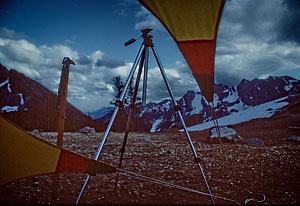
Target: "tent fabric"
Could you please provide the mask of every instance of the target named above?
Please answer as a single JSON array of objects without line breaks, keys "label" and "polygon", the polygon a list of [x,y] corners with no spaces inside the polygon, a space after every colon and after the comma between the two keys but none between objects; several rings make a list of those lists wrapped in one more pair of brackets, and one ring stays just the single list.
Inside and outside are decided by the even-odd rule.
[{"label": "tent fabric", "polygon": [[214,84],[214,60],[215,52],[216,40],[196,40],[194,41],[183,41],[177,42],[177,44],[182,53],[189,65],[192,71],[193,75],[197,82],[200,88],[203,95],[209,102],[213,102]]},{"label": "tent fabric", "polygon": [[217,32],[219,23],[224,6],[226,0],[184,0],[186,1],[178,0],[139,0],[139,2],[155,15],[166,28],[172,36],[187,62],[202,92],[202,93],[209,102],[213,101],[214,85],[214,62]]},{"label": "tent fabric", "polygon": [[112,173],[116,171],[116,168],[106,164],[80,155],[54,146],[28,133],[11,122],[1,115],[0,116],[0,185],[5,184],[22,178],[50,173],[67,172],[88,173],[92,174],[101,173]]}]

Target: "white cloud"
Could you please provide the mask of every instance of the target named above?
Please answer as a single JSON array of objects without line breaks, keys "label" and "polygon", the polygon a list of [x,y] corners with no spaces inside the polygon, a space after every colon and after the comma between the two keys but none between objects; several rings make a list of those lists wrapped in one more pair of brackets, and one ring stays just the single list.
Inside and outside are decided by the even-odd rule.
[{"label": "white cloud", "polygon": [[[75,61],[76,65],[71,65],[68,90],[68,100],[78,108],[84,111],[92,111],[98,109],[103,106],[108,106],[109,102],[112,98],[113,89],[111,79],[115,76],[119,75],[125,79],[133,63],[127,63],[123,66],[119,66],[116,64],[117,60],[114,60],[106,59],[106,63],[110,65],[110,68],[104,65],[100,67],[96,65],[98,61],[103,59],[104,53],[99,50],[93,52],[89,55],[80,55],[69,46],[57,44],[52,46],[46,45],[38,46],[27,40],[23,39],[5,39],[0,36],[0,55],[1,63],[9,69],[14,69],[39,82],[52,91],[57,93],[61,72],[63,57],[69,57]],[[7,29],[15,37],[19,35],[15,32]],[[112,68],[113,64],[111,62],[118,67]]]},{"label": "white cloud", "polygon": [[123,66],[120,66],[112,70],[113,75],[112,78],[115,76],[116,76],[120,75],[122,78],[126,78],[128,75],[132,67],[133,63],[127,63]]},{"label": "white cloud", "polygon": [[91,54],[91,58],[93,61],[95,65],[100,58],[101,60],[104,54],[104,53],[99,50],[96,51]]},{"label": "white cloud", "polygon": [[[216,81],[231,85],[238,84],[241,79],[265,78],[282,70],[288,70],[300,68],[300,46],[295,42],[269,42],[250,36],[245,37],[240,34],[236,34],[235,40],[232,41],[228,38],[224,39],[225,43],[220,37],[216,53],[215,66],[216,64]],[[229,80],[228,75],[236,77]],[[224,73],[228,73],[229,74],[224,76]]]},{"label": "white cloud", "polygon": [[[175,97],[177,99],[181,98],[188,90],[199,90],[195,80],[186,64],[178,60],[175,67],[171,68],[164,68],[165,72],[167,76],[168,82]],[[164,81],[161,73],[158,67],[153,68],[149,69],[148,76],[148,84],[147,97],[149,101],[160,101],[163,99],[170,99],[170,95],[167,89],[166,85]]]},{"label": "white cloud", "polygon": [[287,11],[282,2],[283,1],[236,1],[227,1],[223,13],[219,29],[217,44],[215,64],[215,75],[217,82],[226,84],[231,86],[239,83],[241,79],[265,78],[284,70],[295,70],[300,67],[300,58],[299,45],[294,41],[282,41],[278,39],[280,31],[278,31],[278,23],[284,16]]}]

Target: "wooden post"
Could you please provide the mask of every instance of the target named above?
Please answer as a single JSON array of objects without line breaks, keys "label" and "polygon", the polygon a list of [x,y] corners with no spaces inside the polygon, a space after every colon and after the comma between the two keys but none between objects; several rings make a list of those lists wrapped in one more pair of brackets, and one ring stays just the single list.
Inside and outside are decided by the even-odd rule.
[{"label": "wooden post", "polygon": [[[68,84],[69,70],[70,64],[76,65],[75,64],[69,57],[64,57],[63,62],[62,61],[63,66],[61,76],[58,92],[58,102],[57,107],[59,116],[58,119],[58,126],[57,145],[58,147],[62,148],[63,142],[63,135],[66,116],[65,117],[66,109],[66,104],[67,92]],[[59,183],[59,173],[55,173],[52,185],[52,204],[56,204],[57,199],[57,195]]]},{"label": "wooden post", "polygon": [[65,122],[66,116],[65,117],[66,110],[66,106],[67,90],[68,86],[69,70],[70,64],[76,65],[75,64],[70,58],[66,57],[65,56],[62,63],[63,65],[61,76],[58,93],[58,103],[57,107],[59,115],[58,120],[58,127],[57,146],[61,148],[62,148],[63,140],[63,135]]}]

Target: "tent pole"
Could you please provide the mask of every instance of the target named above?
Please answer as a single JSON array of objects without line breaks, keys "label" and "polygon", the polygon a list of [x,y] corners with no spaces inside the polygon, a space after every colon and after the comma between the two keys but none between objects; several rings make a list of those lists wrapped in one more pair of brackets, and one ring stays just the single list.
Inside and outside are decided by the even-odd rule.
[{"label": "tent pole", "polygon": [[[137,67],[138,62],[140,59],[145,47],[144,45],[141,45],[140,49],[136,57],[135,61],[129,74],[126,83],[122,92],[119,99],[119,101],[122,105],[124,99],[131,80],[133,78],[135,71]],[[99,146],[98,149],[97,153],[94,159],[94,160],[98,160],[99,157],[101,153],[103,147],[105,143],[107,138],[115,119],[118,112],[121,106],[120,104],[114,111],[106,130]],[[79,202],[82,196],[86,186],[87,185],[90,178],[90,175],[88,175],[85,181],[77,198],[76,203],[77,204],[79,204]]]},{"label": "tent pole", "polygon": [[185,132],[189,143],[193,153],[195,162],[198,166],[200,170],[202,175],[205,182],[206,187],[210,195],[211,200],[213,205],[215,205],[215,202],[209,186],[205,176],[204,171],[200,163],[201,160],[200,159],[198,156],[192,141],[186,126],[182,115],[180,111],[181,108],[180,107],[177,103],[177,102],[174,96],[169,83],[165,72],[163,68],[162,64],[154,46],[151,47],[158,65],[164,80],[169,93],[174,105],[174,110],[177,111],[179,116]]},{"label": "tent pole", "polygon": [[[125,150],[127,140],[130,129],[130,124],[132,116],[133,110],[134,110],[136,106],[136,102],[139,85],[143,68],[145,58],[147,47],[144,50],[142,55],[141,58],[139,67],[136,81],[133,95],[131,101],[130,108],[127,119],[126,128],[122,146],[120,150],[120,154],[121,153],[118,165],[118,169],[122,167],[122,163],[123,157]],[[119,179],[119,174],[117,174],[115,182],[114,191],[116,190]]]}]

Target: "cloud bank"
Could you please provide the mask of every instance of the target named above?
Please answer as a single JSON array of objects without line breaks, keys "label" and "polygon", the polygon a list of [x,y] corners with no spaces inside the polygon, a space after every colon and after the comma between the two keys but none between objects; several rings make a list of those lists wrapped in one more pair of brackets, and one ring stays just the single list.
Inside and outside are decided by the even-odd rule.
[{"label": "cloud bank", "polygon": [[5,28],[0,29],[10,36],[1,34],[0,39],[0,55],[1,63],[10,69],[14,69],[39,82],[52,91],[57,93],[61,73],[63,57],[70,57],[76,64],[75,66],[71,65],[68,92],[68,100],[80,109],[84,111],[92,111],[101,108],[102,106],[107,106],[112,97],[112,87],[111,80],[114,76],[119,75],[124,78],[131,67],[131,63],[125,63],[120,60],[116,60],[108,58],[99,49],[88,55],[81,54],[66,45],[56,45],[48,46],[46,45],[38,46],[29,41],[22,38],[24,36],[17,34],[15,31]]},{"label": "cloud bank", "polygon": [[[119,75],[125,81],[131,68],[133,63],[108,57],[102,51],[98,50],[87,55],[79,53],[68,46],[59,44],[50,46],[44,45],[38,46],[27,40],[22,38],[24,36],[6,28],[1,28],[7,33],[12,35],[0,35],[0,58],[3,65],[10,69],[14,69],[24,74],[30,78],[37,81],[53,92],[57,93],[61,72],[63,57],[70,57],[76,64],[75,66],[71,65],[68,90],[68,101],[84,112],[90,111],[94,111],[105,106],[109,106],[109,102],[113,100],[113,91],[112,78]],[[179,97],[183,95],[186,90],[190,89],[190,83],[193,85],[190,72],[182,62],[177,62],[177,68],[165,69],[170,81],[172,87],[175,88],[174,94]],[[170,98],[162,78],[161,79],[160,71],[156,68],[150,68],[149,71],[148,101],[158,101],[164,98]]]},{"label": "cloud bank", "polygon": [[[299,11],[300,7],[300,3],[298,0],[278,1],[253,1],[248,0],[244,1],[227,1],[223,13],[219,29],[215,63],[216,81],[222,83],[232,86],[238,84],[242,79],[265,78],[276,74],[285,70],[294,70],[296,73],[300,68],[300,49],[299,45],[300,41],[300,15]],[[291,32],[291,27],[296,28]]]}]

